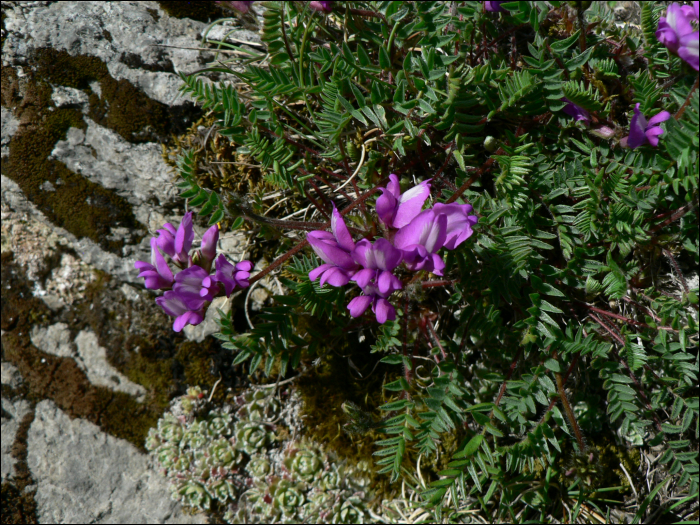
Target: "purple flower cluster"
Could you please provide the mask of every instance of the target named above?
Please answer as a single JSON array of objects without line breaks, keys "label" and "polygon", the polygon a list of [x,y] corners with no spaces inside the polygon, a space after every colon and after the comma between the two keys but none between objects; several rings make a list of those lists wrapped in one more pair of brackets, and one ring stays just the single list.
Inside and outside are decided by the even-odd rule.
[{"label": "purple flower cluster", "polygon": [[671,51],[679,56],[698,72],[699,68],[699,31],[695,30],[692,24],[693,21],[697,22],[700,18],[700,3],[696,0],[691,6],[674,3],[669,6],[665,17],[660,18],[656,35],[657,39]]},{"label": "purple flower cluster", "polygon": [[477,217],[470,214],[473,206],[466,204],[435,204],[431,209],[421,210],[430,193],[430,182],[426,181],[402,193],[397,175],[391,174],[389,183],[386,188],[378,188],[383,194],[376,200],[376,212],[385,229],[385,237],[379,238],[373,243],[366,239],[354,241],[340,213],[334,207],[331,220],[331,231],[312,231],[307,234],[307,239],[318,256],[325,262],[308,274],[311,281],[320,278],[320,285],[330,284],[336,287],[343,286],[354,280],[364,294],[351,300],[347,307],[353,317],[359,317],[371,306],[378,322],[382,323],[396,318],[395,308],[388,301],[389,296],[394,292],[403,288],[403,283],[393,272],[402,264],[410,271],[428,271],[441,276],[445,263],[437,252],[442,248],[454,249],[473,233],[472,227],[477,223]]},{"label": "purple flower cluster", "polygon": [[[249,261],[245,260],[233,265],[221,253],[216,259],[216,248],[219,234],[218,225],[211,226],[203,236],[200,249],[192,255],[189,254],[194,238],[194,232],[192,222],[192,212],[187,212],[177,229],[170,223],[164,224],[163,229],[158,230],[158,237],[151,238],[151,263],[136,261],[134,267],[140,271],[139,277],[144,277],[146,289],[165,290],[163,296],[156,298],[156,302],[168,315],[176,318],[173,327],[174,331],[179,332],[188,324],[197,325],[203,321],[205,308],[216,296],[224,294],[229,297],[236,287],[244,288],[249,285],[248,280],[253,264]],[[174,274],[165,258],[165,254],[181,271]],[[215,275],[210,275],[213,262],[215,266]]]}]

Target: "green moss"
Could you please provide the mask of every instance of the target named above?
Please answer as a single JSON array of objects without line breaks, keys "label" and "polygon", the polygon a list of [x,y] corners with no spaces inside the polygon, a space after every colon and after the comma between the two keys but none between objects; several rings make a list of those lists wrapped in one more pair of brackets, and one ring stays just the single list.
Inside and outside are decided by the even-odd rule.
[{"label": "green moss", "polygon": [[230,12],[223,9],[213,2],[174,1],[159,1],[159,6],[169,15],[176,18],[188,18],[206,23],[230,15]]},{"label": "green moss", "polygon": [[[171,133],[183,132],[188,121],[202,112],[189,104],[172,108],[151,99],[127,81],[112,78],[105,64],[96,57],[72,56],[67,52],[53,49],[35,50],[29,61],[34,72],[20,80],[12,68],[2,68],[2,104],[12,109],[22,125],[9,143],[9,157],[3,166],[3,172],[18,184],[24,193],[52,222],[77,236],[90,238],[106,250],[120,254],[124,243],[120,240],[108,240],[113,226],[125,227],[133,231],[139,227],[128,201],[115,193],[72,172],[62,163],[49,157],[56,143],[65,139],[69,128],[87,129],[80,110],[69,108],[55,108],[51,99],[52,85],[60,85],[83,90],[89,95],[89,117],[99,124],[115,131],[128,141],[141,142],[151,140],[168,141]],[[89,86],[94,82],[99,82],[101,97],[93,92]],[[47,191],[41,187],[49,182],[56,191]]]},{"label": "green moss", "polygon": [[[68,52],[51,49],[43,49],[36,52],[33,61],[35,65],[37,78],[48,81],[52,84],[84,90],[89,94],[89,117],[99,124],[115,131],[130,142],[141,142],[157,140],[166,141],[171,132],[180,133],[184,131],[181,122],[180,115],[170,115],[179,112],[159,102],[151,99],[125,79],[119,80],[112,78],[105,64],[99,58],[83,55],[71,56]],[[100,96],[89,88],[91,82],[98,82],[100,86]]]},{"label": "green moss", "polygon": [[[378,407],[385,402],[382,396],[382,385],[387,375],[396,371],[381,362],[371,375],[362,380],[349,364],[349,358],[354,363],[359,363],[364,373],[369,374],[381,356],[370,353],[369,347],[364,344],[351,345],[340,344],[326,354],[316,366],[310,366],[310,372],[303,375],[295,384],[303,402],[302,412],[305,423],[304,432],[307,437],[316,442],[321,443],[337,454],[340,460],[346,459],[349,465],[356,465],[361,462],[373,465],[374,442],[383,436],[371,431],[365,434],[348,434],[343,427],[348,421],[342,408],[344,402],[350,401],[369,413],[379,415]],[[388,478],[371,471],[373,491],[379,496],[386,497],[394,490],[388,483]]]}]

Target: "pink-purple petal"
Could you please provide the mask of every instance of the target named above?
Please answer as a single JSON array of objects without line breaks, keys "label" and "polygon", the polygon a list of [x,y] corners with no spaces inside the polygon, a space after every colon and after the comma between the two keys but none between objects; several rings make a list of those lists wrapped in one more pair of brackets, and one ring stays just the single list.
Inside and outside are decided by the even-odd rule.
[{"label": "pink-purple petal", "polygon": [[356,297],[350,301],[347,307],[352,317],[356,318],[364,314],[364,313],[370,305],[372,301],[372,297],[363,295]]},{"label": "pink-purple petal", "polygon": [[680,46],[678,50],[678,55],[697,71],[699,70],[699,32],[696,31],[690,34],[684,35],[680,40]]},{"label": "pink-purple petal", "polygon": [[310,281],[314,281],[324,272],[330,268],[334,266],[331,264],[326,263],[319,266],[310,272],[309,273],[309,277]]},{"label": "pink-purple petal", "polygon": [[331,227],[336,240],[341,248],[348,252],[352,251],[354,249],[355,245],[344,220],[340,213],[334,205],[331,220]]},{"label": "pink-purple petal", "polygon": [[253,265],[251,261],[247,260],[245,260],[238,262],[235,266],[236,270],[238,271],[242,271],[249,272],[253,269]]},{"label": "pink-purple petal", "polygon": [[362,269],[354,274],[351,280],[355,281],[358,285],[358,286],[364,290],[370,282],[376,275],[376,270],[370,269]]},{"label": "pink-purple petal", "polygon": [[194,237],[194,232],[192,222],[192,212],[187,212],[183,218],[178,228],[175,238],[175,250],[176,254],[179,258],[180,262],[184,262],[182,256],[186,257],[191,247]]},{"label": "pink-purple petal", "polygon": [[397,206],[397,201],[392,192],[385,188],[378,188],[383,194],[377,199],[375,207],[376,212],[382,222],[392,228],[395,211]]},{"label": "pink-purple petal", "polygon": [[403,193],[398,200],[398,207],[393,222],[393,228],[401,228],[409,223],[420,213],[425,202],[430,194],[430,185],[428,181],[425,181]]},{"label": "pink-purple petal", "polygon": [[661,111],[656,115],[650,118],[648,122],[647,126],[655,126],[671,118],[671,114],[667,111]]},{"label": "pink-purple petal", "polygon": [[394,174],[390,174],[389,178],[390,182],[388,183],[387,188],[393,195],[397,199],[400,197],[401,193],[399,180],[398,176]]},{"label": "pink-purple petal", "polygon": [[378,299],[374,308],[374,313],[375,311],[377,321],[381,324],[384,324],[388,320],[396,320],[396,313],[394,307],[385,299],[381,298]]},{"label": "pink-purple petal", "polygon": [[201,252],[204,257],[209,261],[213,261],[216,255],[216,251],[219,235],[219,231],[218,226],[219,225],[215,224],[206,231],[202,238],[201,247]]},{"label": "pink-purple petal", "polygon": [[659,141],[658,136],[662,135],[664,132],[662,128],[657,126],[647,129],[645,133],[647,140],[652,146],[656,147]]},{"label": "pink-purple petal", "polygon": [[630,132],[627,143],[631,149],[635,149],[646,143],[645,129],[646,131],[647,122],[645,116],[640,111],[640,104],[636,103],[634,110],[634,115],[632,118],[630,125]]}]

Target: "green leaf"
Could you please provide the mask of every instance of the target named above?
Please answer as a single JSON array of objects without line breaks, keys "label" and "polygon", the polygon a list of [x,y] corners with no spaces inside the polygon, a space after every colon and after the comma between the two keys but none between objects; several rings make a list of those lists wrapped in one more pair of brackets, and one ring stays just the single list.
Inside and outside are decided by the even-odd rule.
[{"label": "green leaf", "polygon": [[556,373],[561,373],[562,371],[561,367],[558,361],[555,359],[549,358],[551,359],[547,359],[544,363],[544,366],[550,370],[551,370]]},{"label": "green leaf", "polygon": [[560,53],[568,49],[572,45],[578,41],[580,33],[580,30],[578,30],[569,37],[562,40],[558,40],[549,44],[552,50]]},{"label": "green leaf", "polygon": [[379,63],[381,68],[385,70],[390,70],[391,66],[390,58],[385,47],[380,45],[379,52]]},{"label": "green leaf", "polygon": [[483,434],[478,434],[473,436],[467,444],[463,450],[462,457],[466,457],[471,456],[479,449],[484,438]]}]

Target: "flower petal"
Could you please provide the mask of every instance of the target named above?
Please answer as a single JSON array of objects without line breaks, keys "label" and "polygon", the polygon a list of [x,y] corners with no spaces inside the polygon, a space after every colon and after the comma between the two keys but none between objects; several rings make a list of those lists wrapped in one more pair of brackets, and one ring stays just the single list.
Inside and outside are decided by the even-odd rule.
[{"label": "flower petal", "polygon": [[330,284],[335,287],[339,287],[343,286],[349,282],[350,278],[346,272],[342,269],[336,266],[333,266],[326,271],[321,278],[320,285],[322,288],[327,281]]},{"label": "flower petal", "polygon": [[364,290],[373,278],[375,278],[377,272],[373,269],[363,269],[354,274],[351,280],[356,282],[360,288]]},{"label": "flower petal", "polygon": [[175,251],[177,256],[179,256],[180,262],[184,262],[183,257],[186,257],[191,247],[194,237],[194,232],[192,222],[192,212],[187,212],[183,218],[178,228],[175,238]]},{"label": "flower petal", "polygon": [[415,217],[410,223],[399,229],[394,238],[394,246],[403,250],[410,246],[421,244],[421,235],[425,226],[433,222],[435,217],[434,208],[432,209],[425,210]]},{"label": "flower petal", "polygon": [[388,190],[384,188],[378,188],[383,193],[377,200],[375,206],[375,210],[381,221],[389,227],[392,227],[397,205],[397,201],[393,194]]},{"label": "flower petal", "polygon": [[343,218],[334,205],[331,220],[331,228],[336,239],[340,247],[349,253],[354,249],[355,245]]},{"label": "flower petal", "polygon": [[671,118],[671,114],[667,111],[662,111],[650,118],[648,122],[647,127],[651,126],[655,126]]},{"label": "flower petal", "polygon": [[398,207],[393,222],[393,228],[400,228],[408,224],[420,213],[425,202],[430,194],[430,185],[429,181],[424,181],[405,192],[401,196],[398,200]]},{"label": "flower petal", "polygon": [[[342,249],[338,244],[334,237],[329,232],[317,231],[312,231],[307,234],[307,239],[316,253],[324,262],[333,264],[346,269],[351,269],[356,265],[349,253]],[[332,237],[329,240],[328,236]]]},{"label": "flower petal", "polygon": [[656,147],[659,141],[658,137],[664,133],[663,129],[659,126],[655,126],[647,129],[645,133],[648,141],[652,146]]},{"label": "flower petal", "polygon": [[394,307],[385,299],[381,298],[378,299],[374,308],[377,320],[380,324],[384,324],[388,320],[396,320],[396,313]]},{"label": "flower petal", "polygon": [[215,224],[206,231],[202,238],[201,247],[201,254],[209,261],[215,260],[217,246],[219,235],[219,229],[217,224]]},{"label": "flower petal", "polygon": [[[371,250],[374,256],[374,260],[375,264],[374,268],[391,271],[401,262],[402,254],[400,250],[393,246],[385,238],[378,238]],[[367,257],[368,261],[369,264],[369,257]],[[373,267],[368,265],[369,268]]]},{"label": "flower petal", "polygon": [[363,315],[372,302],[372,297],[362,295],[364,296],[358,296],[351,300],[347,307],[350,312],[350,315],[355,318]]},{"label": "flower petal", "polygon": [[695,31],[694,33],[681,37],[680,46],[678,50],[678,55],[697,71],[699,70],[699,32]]},{"label": "flower petal", "polygon": [[309,273],[309,277],[310,281],[315,281],[322,274],[328,269],[333,267],[334,265],[325,263],[321,265],[313,270]]},{"label": "flower petal", "polygon": [[628,137],[627,144],[630,148],[635,149],[646,143],[646,137],[645,132],[647,125],[647,121],[644,115],[640,113],[640,103],[636,103],[634,110],[634,115],[631,120],[630,127],[630,133]]},{"label": "flower petal", "polygon": [[176,318],[172,329],[176,332],[180,332],[187,324],[196,325],[200,324],[203,320],[203,316],[200,312],[196,311],[189,311]]},{"label": "flower petal", "polygon": [[399,180],[398,176],[394,174],[390,174],[389,178],[390,182],[388,183],[387,188],[393,195],[397,199],[400,197],[401,193]]}]

